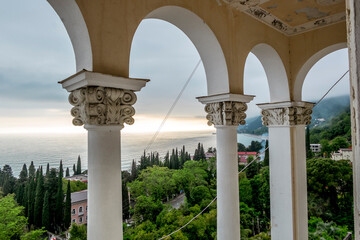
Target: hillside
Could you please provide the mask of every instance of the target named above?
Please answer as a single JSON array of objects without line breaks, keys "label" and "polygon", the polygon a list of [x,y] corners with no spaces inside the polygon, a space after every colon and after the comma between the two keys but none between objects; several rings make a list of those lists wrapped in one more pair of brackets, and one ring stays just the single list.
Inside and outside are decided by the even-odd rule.
[{"label": "hillside", "polygon": [[[350,101],[349,96],[345,95],[341,96],[335,97],[325,99],[313,108],[312,118],[312,122],[310,126],[312,128],[316,126],[322,126],[328,124],[334,117],[339,115],[345,111],[348,111],[350,107]],[[258,116],[247,119],[247,124],[243,126],[238,126],[238,133],[244,133],[260,135],[267,132],[267,127],[262,126],[261,116]]]}]

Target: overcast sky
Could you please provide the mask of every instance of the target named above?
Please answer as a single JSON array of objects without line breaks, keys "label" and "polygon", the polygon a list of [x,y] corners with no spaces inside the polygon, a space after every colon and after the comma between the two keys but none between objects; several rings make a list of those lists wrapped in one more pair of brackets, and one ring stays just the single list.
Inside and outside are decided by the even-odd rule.
[{"label": "overcast sky", "polygon": [[[75,73],[75,60],[71,43],[62,22],[50,6],[45,0],[0,0],[1,5],[0,14],[0,133],[64,132],[85,131],[81,128],[72,126],[70,112],[71,107],[67,100],[68,94],[57,82]],[[200,57],[189,39],[179,29],[168,23],[157,20],[145,20],[140,25],[135,35],[131,53],[130,76],[140,78],[148,78],[152,80],[138,95],[138,101],[135,106],[136,112],[136,125],[124,128],[129,131],[155,131],[193,69]],[[174,111],[165,130],[188,130],[207,129],[203,106],[194,98],[206,95],[206,79],[204,69],[201,65]],[[313,101],[319,99],[338,78],[348,69],[347,50],[340,50],[319,61],[309,73],[305,82],[303,92],[305,100]],[[250,54],[246,63],[245,76],[245,94],[252,94],[257,96],[255,100],[249,107],[248,116],[255,116],[260,112],[254,103],[269,102],[269,96],[265,73],[260,63],[254,55]],[[333,90],[331,96],[349,94],[348,76]]]}]

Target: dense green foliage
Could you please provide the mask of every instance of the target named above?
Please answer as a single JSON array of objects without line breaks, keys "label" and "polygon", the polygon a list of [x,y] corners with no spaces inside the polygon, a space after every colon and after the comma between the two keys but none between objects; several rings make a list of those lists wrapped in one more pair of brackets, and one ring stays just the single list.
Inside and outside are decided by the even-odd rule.
[{"label": "dense green foliage", "polygon": [[72,224],[69,233],[70,233],[70,237],[69,240],[86,240],[87,238],[87,230],[86,225],[82,225]]},{"label": "dense green foliage", "polygon": [[27,232],[26,227],[27,223],[27,219],[24,215],[24,207],[18,205],[18,204],[14,199],[14,194],[8,194],[7,196],[3,197],[0,196],[0,240],[40,240],[44,239],[43,235],[45,230],[39,230]]},{"label": "dense green foliage", "polygon": [[[32,161],[28,169],[25,163],[17,179],[13,176],[12,171],[10,166],[6,165],[0,170],[0,191],[5,195],[12,196],[21,207],[23,213],[27,228],[32,229],[39,229],[21,237],[24,239],[37,239],[37,235],[41,236],[43,232],[42,228],[55,233],[60,233],[69,227],[71,219],[71,192],[87,189],[87,184],[79,181],[73,182],[65,181],[62,163],[61,161],[58,169],[50,168],[48,163],[45,175],[41,166],[36,169]],[[66,192],[66,205],[64,202]],[[0,213],[0,220],[3,216]]]},{"label": "dense green foliage", "polygon": [[347,109],[339,115],[331,119],[327,124],[312,128],[310,134],[311,143],[321,143],[321,140],[329,140],[329,141],[338,137],[341,137],[348,141],[352,140],[351,139],[351,126],[350,111],[351,110]]}]

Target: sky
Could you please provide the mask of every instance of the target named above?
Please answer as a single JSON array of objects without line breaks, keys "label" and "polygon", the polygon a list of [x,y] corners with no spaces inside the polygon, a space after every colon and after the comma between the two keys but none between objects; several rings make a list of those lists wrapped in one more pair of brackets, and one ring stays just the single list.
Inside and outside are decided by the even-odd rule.
[{"label": "sky", "polygon": [[[67,102],[68,94],[57,82],[75,73],[75,58],[70,40],[61,21],[49,4],[44,0],[0,0],[0,127],[0,134],[53,133],[64,133],[85,132],[84,128],[72,126],[70,113],[71,105]],[[137,94],[138,100],[134,107],[136,112],[134,125],[125,127],[123,131],[134,132],[152,132],[156,130],[192,71],[200,57],[194,46],[184,33],[171,24],[158,20],[144,20],[140,25],[134,37],[131,53],[130,66],[130,77],[151,79],[147,86]],[[195,98],[206,95],[206,78],[204,69],[201,64],[186,90],[163,129],[163,131],[178,131],[211,130],[206,124],[204,108]],[[330,54],[318,62],[310,71],[305,81],[303,91],[303,99],[309,101],[315,101],[320,98],[341,75],[348,69],[347,50],[345,49]],[[245,68],[244,84],[245,94],[257,95],[255,99],[249,106],[248,117],[259,115],[259,110],[255,104],[269,102],[269,96],[266,77],[265,73],[259,61],[254,55],[250,54],[247,60]],[[348,76],[331,92],[330,96],[349,94]]]}]

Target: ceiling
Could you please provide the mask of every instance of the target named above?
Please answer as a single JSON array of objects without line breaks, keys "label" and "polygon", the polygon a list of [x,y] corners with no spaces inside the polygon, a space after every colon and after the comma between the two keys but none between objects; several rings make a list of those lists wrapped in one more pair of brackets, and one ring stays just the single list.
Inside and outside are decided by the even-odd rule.
[{"label": "ceiling", "polygon": [[235,8],[248,14],[257,19],[282,32],[287,35],[292,35],[311,30],[331,24],[343,21],[345,21],[345,0],[221,0],[224,2]]}]

